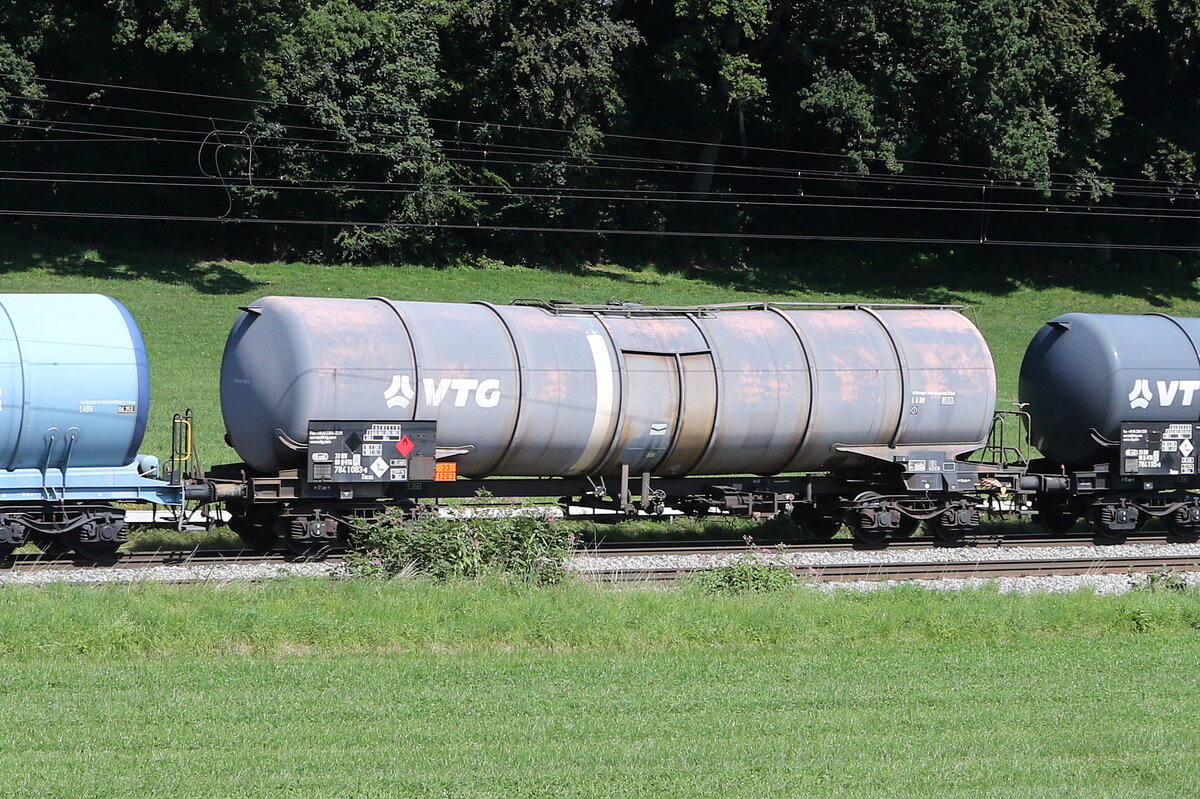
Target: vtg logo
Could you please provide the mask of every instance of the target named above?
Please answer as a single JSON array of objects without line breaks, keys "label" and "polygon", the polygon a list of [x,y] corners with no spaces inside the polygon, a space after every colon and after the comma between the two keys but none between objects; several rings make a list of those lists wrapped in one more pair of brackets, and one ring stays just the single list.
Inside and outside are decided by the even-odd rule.
[{"label": "vtg logo", "polygon": [[[430,407],[440,406],[450,393],[453,392],[453,407],[465,407],[472,397],[475,405],[482,408],[497,407],[501,397],[500,379],[443,378],[439,380],[426,378],[422,380],[425,404]],[[406,408],[415,400],[416,392],[409,375],[395,375],[383,395],[387,406]]]},{"label": "vtg logo", "polygon": [[1128,396],[1130,409],[1147,409],[1151,404],[1152,400],[1157,399],[1159,406],[1166,407],[1176,404],[1176,399],[1181,399],[1180,406],[1191,406],[1196,393],[1200,388],[1200,380],[1186,380],[1156,381],[1156,393],[1152,392],[1149,379],[1136,379]]}]

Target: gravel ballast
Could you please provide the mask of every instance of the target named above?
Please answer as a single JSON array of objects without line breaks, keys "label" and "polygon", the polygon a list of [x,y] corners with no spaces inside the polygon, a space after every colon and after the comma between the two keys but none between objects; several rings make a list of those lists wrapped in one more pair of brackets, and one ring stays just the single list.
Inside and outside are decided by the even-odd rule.
[{"label": "gravel ballast", "polygon": [[302,563],[276,564],[216,564],[181,566],[153,566],[142,568],[119,568],[94,567],[71,569],[40,569],[0,572],[0,585],[29,585],[36,586],[57,583],[88,584],[155,582],[182,583],[216,583],[240,580],[262,580],[292,577],[323,577],[331,575],[340,564],[332,563]]},{"label": "gravel ballast", "polygon": [[628,571],[691,568],[712,568],[726,565],[748,556],[760,559],[765,563],[804,568],[818,568],[835,565],[925,563],[965,564],[1021,560],[1092,560],[1121,557],[1184,557],[1195,556],[1200,564],[1200,544],[1127,544],[1118,546],[1099,546],[1077,545],[1057,547],[936,547],[916,549],[875,550],[796,551],[765,549],[753,554],[742,552],[703,554],[668,554],[617,556],[588,555],[572,558],[571,569],[582,572],[622,570]]},{"label": "gravel ballast", "polygon": [[[1200,569],[1200,544],[1129,544],[1115,547],[1082,546],[1040,547],[933,548],[862,551],[790,551],[735,552],[716,554],[665,554],[622,556],[579,555],[569,560],[568,569],[581,574],[615,571],[634,573],[641,571],[710,569],[729,565],[749,557],[766,563],[812,570],[814,589],[829,593],[875,591],[901,584],[920,586],[934,590],[958,590],[994,586],[1002,593],[1061,593],[1087,588],[1104,595],[1124,593],[1145,579],[1143,575],[1107,574],[1013,577],[840,581],[823,582],[818,579],[823,567],[859,564],[929,563],[969,564],[999,561],[1060,559],[1090,561],[1116,558],[1195,557]],[[152,582],[195,583],[277,579],[291,577],[329,577],[338,573],[341,563],[310,563],[208,564],[115,568],[43,569],[0,572],[0,585],[44,585],[54,583],[90,584]],[[1180,571],[1189,586],[1200,586],[1200,572]]]}]

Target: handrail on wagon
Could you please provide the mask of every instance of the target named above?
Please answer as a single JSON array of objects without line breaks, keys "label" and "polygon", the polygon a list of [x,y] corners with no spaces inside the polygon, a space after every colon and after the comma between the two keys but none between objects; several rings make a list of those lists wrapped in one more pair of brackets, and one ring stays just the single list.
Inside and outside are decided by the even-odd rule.
[{"label": "handrail on wagon", "polygon": [[837,302],[779,302],[775,301],[755,302],[737,302],[690,306],[669,306],[645,305],[640,303],[615,301],[604,304],[579,304],[568,301],[521,298],[513,301],[513,305],[536,307],[556,314],[565,313],[575,313],[627,315],[680,314],[700,314],[725,310],[818,309],[861,310],[948,310],[963,311],[971,306],[951,304]]}]

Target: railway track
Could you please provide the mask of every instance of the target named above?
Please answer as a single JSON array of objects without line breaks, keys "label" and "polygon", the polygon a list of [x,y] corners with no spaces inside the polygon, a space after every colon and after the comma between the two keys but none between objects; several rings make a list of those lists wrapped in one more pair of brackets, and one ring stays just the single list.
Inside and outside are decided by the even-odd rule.
[{"label": "railway track", "polygon": [[[81,569],[131,569],[167,566],[183,566],[252,565],[282,563],[310,562],[317,559],[312,557],[305,558],[286,551],[262,552],[247,550],[152,550],[121,553],[115,560],[98,562],[81,558],[72,554],[52,555],[41,553],[24,553],[15,555],[0,564],[0,569],[18,571]],[[328,552],[319,559],[327,561],[340,561],[344,559],[344,552]]]},{"label": "railway track", "polygon": [[[853,551],[889,551],[931,548],[946,549],[999,548],[1009,546],[1036,547],[1089,546],[1100,543],[1092,533],[1083,533],[1055,536],[1038,533],[995,533],[972,536],[957,544],[947,545],[934,538],[925,536],[891,541],[884,548],[866,547],[849,538],[822,542],[791,539],[757,539],[748,544],[745,540],[676,541],[616,542],[601,542],[581,547],[581,554],[604,556],[718,554],[781,549],[789,553]],[[1163,531],[1149,531],[1129,534],[1127,543],[1150,544],[1182,543]],[[1112,545],[1119,550],[1120,544]]]},{"label": "railway track", "polygon": [[[767,541],[750,545],[743,541],[715,541],[647,542],[637,545],[604,546],[585,549],[577,554],[617,560],[638,556],[733,555],[748,553],[775,554],[774,545],[782,544],[784,554],[852,552],[856,562],[790,566],[796,576],[818,581],[887,580],[928,580],[949,578],[1108,574],[1152,571],[1160,569],[1200,570],[1200,553],[1184,555],[1129,556],[1119,547],[1096,548],[1095,556],[994,559],[995,549],[1006,547],[1024,549],[1034,547],[1091,546],[1092,538],[1088,535],[1050,538],[1022,533],[980,537],[957,549],[962,557],[952,560],[861,560],[868,553],[854,547],[852,540],[828,542]],[[69,555],[19,554],[0,565],[0,571],[18,572],[78,569],[146,569],[168,566],[260,565],[344,560],[344,552],[327,552],[319,558],[305,558],[286,551],[262,552],[240,549],[214,550],[146,550],[123,553],[113,562],[97,563]],[[665,583],[715,567],[711,563],[660,568],[626,567],[619,564],[575,572],[580,578],[602,583]],[[889,550],[935,550],[933,539],[917,538],[893,543]],[[1145,533],[1130,539],[1140,544],[1166,544],[1163,534]],[[987,559],[970,559],[971,549],[988,549],[994,554]]]},{"label": "railway track", "polygon": [[[1143,573],[1164,569],[1200,570],[1200,555],[1195,556],[1113,557],[1082,559],[1058,559],[997,561],[858,563],[790,567],[794,575],[816,581],[837,582],[875,580],[920,580],[1077,575]],[[675,581],[707,569],[682,567],[638,570],[609,570],[580,573],[582,578],[601,583],[665,583]]]}]

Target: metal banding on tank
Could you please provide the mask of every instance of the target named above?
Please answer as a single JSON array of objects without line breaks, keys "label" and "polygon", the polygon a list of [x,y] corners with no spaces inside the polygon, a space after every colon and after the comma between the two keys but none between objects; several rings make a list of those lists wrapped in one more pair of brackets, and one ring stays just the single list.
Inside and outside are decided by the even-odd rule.
[{"label": "metal banding on tank", "polygon": [[146,428],[150,389],[146,352],[138,327],[122,305],[108,296],[75,294],[0,294],[0,469],[126,466],[134,461]]},{"label": "metal banding on tank", "polygon": [[221,370],[221,400],[230,442],[250,467],[266,474],[301,465],[310,420],[436,420],[439,447],[456,450],[461,475],[565,476],[614,474],[623,466],[660,475],[759,474],[837,469],[914,450],[935,448],[953,454],[977,448],[986,436],[994,410],[995,378],[990,352],[978,330],[960,312],[944,307],[807,307],[787,304],[660,309],[635,306],[509,305],[267,297],[247,307],[230,334]]},{"label": "metal banding on tank", "polygon": [[1180,422],[1200,420],[1200,319],[1173,317],[1161,314],[1131,315],[1070,313],[1054,318],[1037,333],[1027,349],[1020,372],[1020,399],[1031,415],[1031,442],[1049,461],[1071,468],[1088,468],[1111,459],[1113,450],[1101,441],[1119,442],[1122,422],[1156,421]]}]

